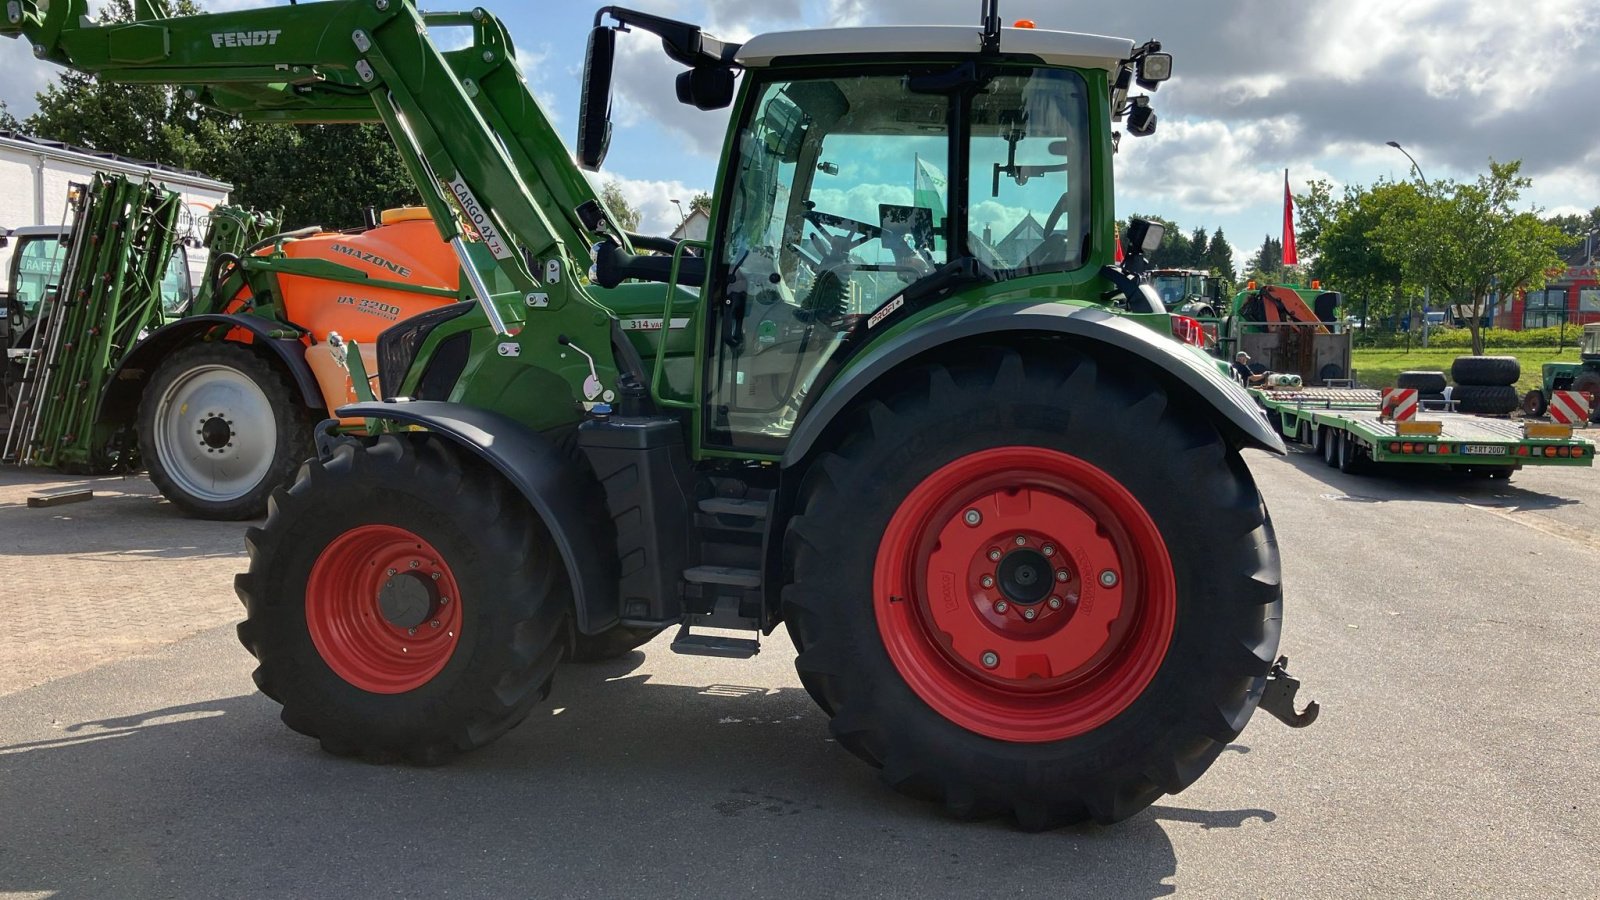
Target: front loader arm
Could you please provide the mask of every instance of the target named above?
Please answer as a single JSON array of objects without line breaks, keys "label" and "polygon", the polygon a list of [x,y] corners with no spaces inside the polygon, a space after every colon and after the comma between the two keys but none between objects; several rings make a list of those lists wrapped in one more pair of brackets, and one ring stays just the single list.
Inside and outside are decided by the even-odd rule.
[{"label": "front loader arm", "polygon": [[[592,240],[574,211],[595,196],[516,68],[514,49],[504,27],[485,11],[422,15],[411,0],[340,0],[191,16],[162,17],[148,0],[137,3],[138,21],[95,25],[87,17],[87,0],[8,0],[0,34],[28,39],[38,57],[114,82],[182,85],[201,103],[253,120],[299,123],[383,122],[444,238],[454,246],[473,291],[496,332],[524,343],[524,323],[540,342],[530,356],[549,357],[558,335],[597,351],[609,346],[609,312],[589,296],[580,277],[589,265],[573,255]],[[429,24],[473,27],[474,46],[445,55],[429,38]],[[587,369],[569,365],[561,370],[578,398],[586,399]],[[609,384],[616,375],[605,353],[600,378]]]}]

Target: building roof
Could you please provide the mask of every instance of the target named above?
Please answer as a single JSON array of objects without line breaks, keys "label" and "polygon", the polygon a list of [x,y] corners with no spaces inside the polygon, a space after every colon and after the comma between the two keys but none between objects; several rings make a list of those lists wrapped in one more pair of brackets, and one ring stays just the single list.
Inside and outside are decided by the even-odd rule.
[{"label": "building roof", "polygon": [[233,185],[213,178],[201,172],[161,164],[113,153],[85,148],[61,142],[44,139],[8,130],[0,130],[0,148],[7,148],[78,163],[91,167],[128,174],[164,176],[170,180],[179,180],[195,186],[227,193],[233,189]]},{"label": "building roof", "polygon": [[[735,60],[747,68],[766,66],[781,58],[816,56],[850,56],[891,54],[904,56],[954,54],[975,55],[982,49],[983,29],[976,26],[890,26],[777,32],[755,36],[741,46]],[[1129,39],[1042,29],[1002,28],[1000,52],[1037,57],[1048,65],[1114,70],[1132,54],[1133,42]]]}]

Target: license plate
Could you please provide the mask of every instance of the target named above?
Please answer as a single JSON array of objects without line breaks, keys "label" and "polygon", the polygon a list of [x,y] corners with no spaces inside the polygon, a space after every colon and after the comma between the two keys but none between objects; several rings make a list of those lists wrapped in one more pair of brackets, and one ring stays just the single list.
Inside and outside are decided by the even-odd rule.
[{"label": "license plate", "polygon": [[1509,452],[1507,447],[1496,445],[1469,445],[1462,445],[1461,452],[1465,455],[1494,456],[1506,456]]}]

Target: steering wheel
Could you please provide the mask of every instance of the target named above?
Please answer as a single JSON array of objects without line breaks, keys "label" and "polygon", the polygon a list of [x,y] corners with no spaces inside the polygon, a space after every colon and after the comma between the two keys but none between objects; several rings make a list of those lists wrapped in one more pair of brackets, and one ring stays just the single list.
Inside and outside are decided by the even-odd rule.
[{"label": "steering wheel", "polygon": [[1019,268],[1036,268],[1052,264],[1065,262],[1068,256],[1067,239],[1066,234],[1056,234],[1056,228],[1069,209],[1070,202],[1069,193],[1063,193],[1056,203],[1047,219],[1043,229],[1043,236],[1039,245],[1019,264]]}]

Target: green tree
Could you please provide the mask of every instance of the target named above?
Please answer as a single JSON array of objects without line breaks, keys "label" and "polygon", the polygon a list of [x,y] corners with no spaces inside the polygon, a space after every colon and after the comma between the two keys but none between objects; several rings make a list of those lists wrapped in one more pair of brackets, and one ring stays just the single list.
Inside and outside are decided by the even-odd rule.
[{"label": "green tree", "polygon": [[1571,244],[1573,239],[1556,226],[1540,220],[1536,211],[1517,211],[1516,204],[1532,180],[1520,174],[1521,162],[1498,163],[1490,159],[1490,171],[1470,183],[1434,181],[1423,189],[1414,216],[1379,223],[1372,233],[1390,255],[1400,260],[1407,275],[1458,305],[1470,328],[1474,354],[1482,354],[1484,345],[1480,320],[1489,294],[1500,287],[1508,297],[1515,290],[1532,290],[1543,286],[1550,273],[1561,271],[1563,264],[1558,250]]},{"label": "green tree", "polygon": [[623,193],[620,183],[614,179],[605,182],[601,191],[601,199],[619,225],[627,232],[637,232],[641,219],[641,212],[635,207],[631,205]]},{"label": "green tree", "polygon": [[1264,237],[1263,244],[1251,261],[1251,276],[1266,282],[1278,282],[1284,280],[1283,246],[1281,240],[1268,236]]},{"label": "green tree", "polygon": [[17,132],[22,130],[21,123],[10,113],[7,105],[4,100],[0,100],[0,131],[6,131]]},{"label": "green tree", "polygon": [[1192,232],[1189,239],[1191,256],[1190,265],[1196,268],[1204,268],[1207,252],[1207,234],[1204,227],[1196,227]]},{"label": "green tree", "polygon": [[713,199],[711,194],[703,192],[696,194],[690,202],[690,211],[698,210],[709,216],[711,212]]},{"label": "green tree", "polygon": [[1209,243],[1206,248],[1201,267],[1209,270],[1222,278],[1225,283],[1230,286],[1238,280],[1233,258],[1234,252],[1220,227],[1213,232]]},{"label": "green tree", "polygon": [[[68,71],[38,95],[39,109],[22,127],[37,136],[168,165],[198,170],[235,185],[233,203],[284,212],[285,225],[343,227],[359,224],[364,206],[385,208],[418,202],[418,193],[384,129],[376,126],[346,125],[294,126],[243,122],[195,103],[179,90],[167,86],[106,83],[82,73]],[[130,0],[112,0],[98,15],[99,21],[131,21],[134,15]],[[167,14],[193,14],[201,8],[194,0],[161,0]]]}]

